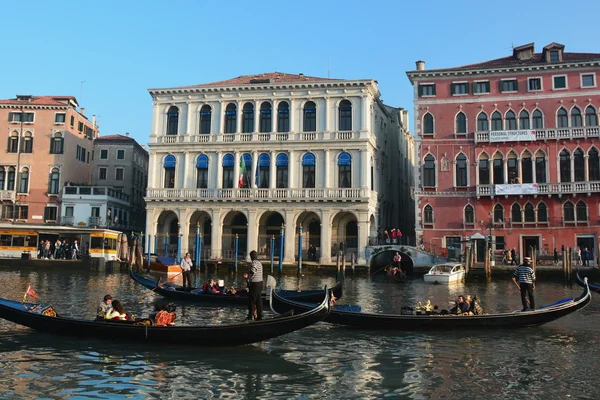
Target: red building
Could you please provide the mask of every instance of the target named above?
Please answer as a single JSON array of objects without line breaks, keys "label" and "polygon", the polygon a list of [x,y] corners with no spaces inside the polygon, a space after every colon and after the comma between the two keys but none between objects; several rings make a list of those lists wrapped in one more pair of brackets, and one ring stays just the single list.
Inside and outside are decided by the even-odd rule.
[{"label": "red building", "polygon": [[478,259],[483,260],[486,236],[492,234],[497,251],[514,247],[519,255],[528,254],[533,246],[542,254],[551,254],[555,248],[579,246],[597,256],[600,221],[600,133],[598,123],[600,92],[597,83],[600,67],[600,54],[564,52],[565,46],[553,42],[537,54],[533,43],[514,48],[511,56],[460,67],[426,70],[424,61],[417,61],[417,70],[406,72],[414,88],[414,106],[417,161],[415,176],[416,237],[436,253],[457,253],[463,249],[461,241],[473,235],[480,238],[476,243]]}]

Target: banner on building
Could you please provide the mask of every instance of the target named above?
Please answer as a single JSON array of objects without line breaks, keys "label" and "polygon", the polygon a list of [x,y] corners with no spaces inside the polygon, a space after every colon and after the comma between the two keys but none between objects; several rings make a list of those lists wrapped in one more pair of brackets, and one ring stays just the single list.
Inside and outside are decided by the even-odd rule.
[{"label": "banner on building", "polygon": [[489,142],[503,142],[526,141],[536,141],[536,134],[535,130],[510,130],[506,131],[489,131]]},{"label": "banner on building", "polygon": [[501,185],[495,185],[495,195],[511,195],[538,194],[538,184],[503,184]]}]

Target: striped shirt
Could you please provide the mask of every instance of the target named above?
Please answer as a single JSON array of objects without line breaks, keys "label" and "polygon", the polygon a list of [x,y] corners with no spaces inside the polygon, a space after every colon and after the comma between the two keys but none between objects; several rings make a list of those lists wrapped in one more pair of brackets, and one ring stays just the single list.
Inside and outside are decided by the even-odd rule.
[{"label": "striped shirt", "polygon": [[532,284],[535,282],[536,278],[534,270],[528,265],[525,264],[521,264],[515,271],[513,275],[514,278],[518,278],[519,283],[525,283]]},{"label": "striped shirt", "polygon": [[249,282],[262,282],[263,280],[263,267],[260,261],[257,260],[253,260],[250,266],[248,273],[249,279],[248,277]]}]

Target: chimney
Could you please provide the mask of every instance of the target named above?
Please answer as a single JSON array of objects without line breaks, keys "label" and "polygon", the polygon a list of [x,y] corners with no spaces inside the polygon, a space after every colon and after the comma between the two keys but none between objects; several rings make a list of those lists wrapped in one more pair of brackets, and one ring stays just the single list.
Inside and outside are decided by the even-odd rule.
[{"label": "chimney", "polygon": [[303,73],[299,73],[299,76],[304,76],[304,74]]},{"label": "chimney", "polygon": [[96,124],[96,116],[94,115],[92,115],[92,124],[95,128]]},{"label": "chimney", "polygon": [[419,60],[420,61],[416,61],[416,67],[417,71],[424,71],[425,69],[425,61]]},{"label": "chimney", "polygon": [[126,132],[125,134],[128,138],[130,134],[129,133],[129,132]]},{"label": "chimney", "polygon": [[85,115],[85,108],[80,108],[80,114]]}]

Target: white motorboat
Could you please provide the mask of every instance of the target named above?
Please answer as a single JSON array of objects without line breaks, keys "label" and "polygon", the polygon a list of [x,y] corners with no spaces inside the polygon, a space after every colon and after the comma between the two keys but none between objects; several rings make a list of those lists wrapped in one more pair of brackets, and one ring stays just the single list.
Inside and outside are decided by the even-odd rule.
[{"label": "white motorboat", "polygon": [[459,263],[447,263],[443,264],[434,265],[427,274],[424,275],[424,280],[426,283],[445,284],[451,284],[461,282],[464,280],[465,274],[465,270],[463,265]]}]

